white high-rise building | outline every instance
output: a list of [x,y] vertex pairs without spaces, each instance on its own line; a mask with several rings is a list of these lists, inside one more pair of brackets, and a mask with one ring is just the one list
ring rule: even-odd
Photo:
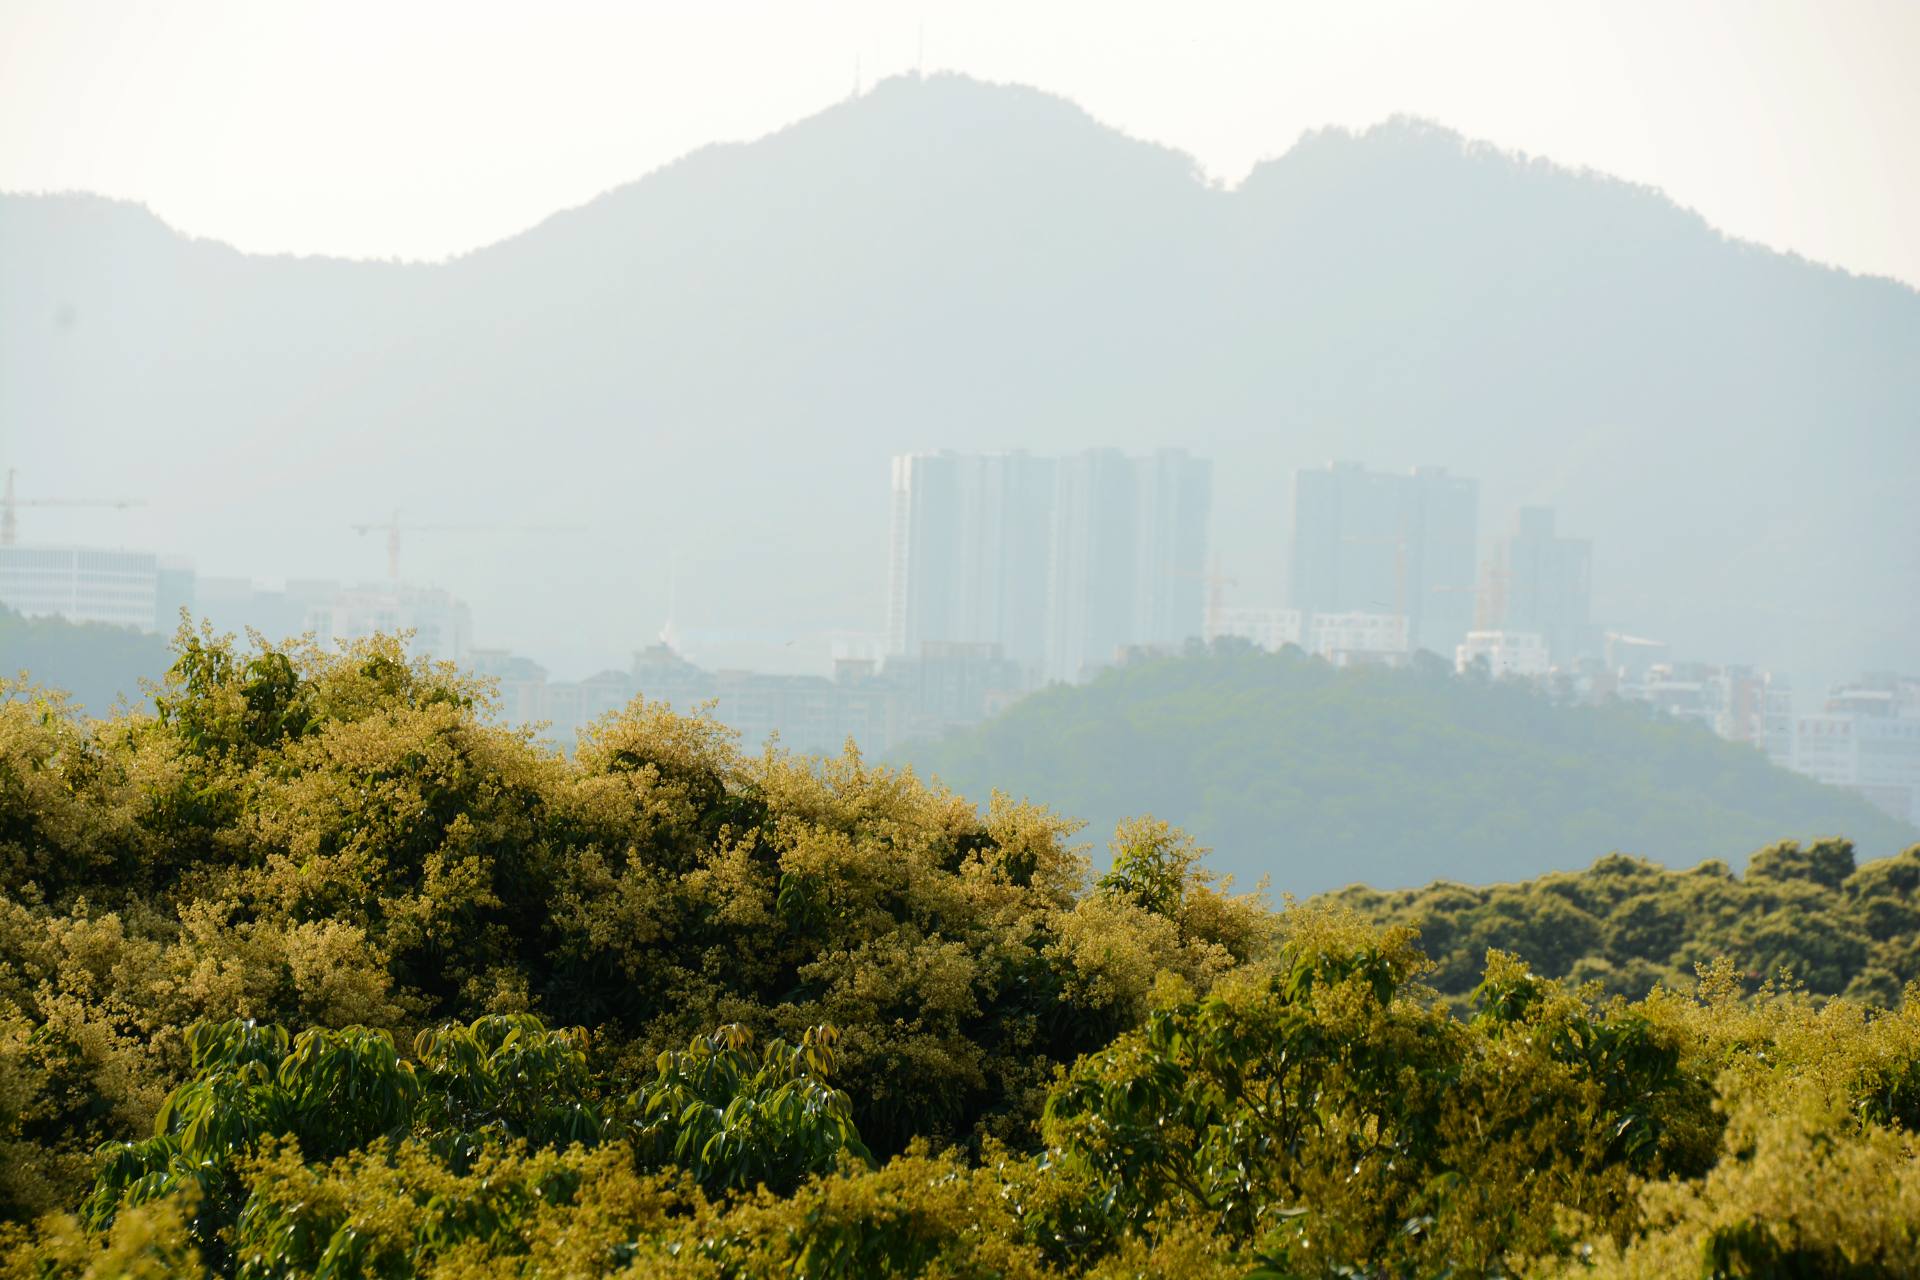
[[1212,464],[1178,449],[1163,449],[1134,462],[1138,529],[1134,625],[1128,642],[1175,647],[1203,633],[1206,592],[1206,563],[1211,505]]
[[151,553],[66,546],[0,546],[0,603],[27,617],[57,617],[79,623],[101,623],[152,631],[162,624],[161,613],[168,603],[162,588],[162,566],[159,558]]
[[1165,450],[1134,459],[1115,450],[1094,450],[1057,461],[1048,595],[1047,676],[1052,679],[1075,680],[1114,661],[1123,648],[1172,648],[1203,633],[1207,526],[1210,510],[1211,467],[1181,450]]
[[1022,453],[964,455],[944,452],[896,456],[893,461],[889,583],[888,650],[894,654],[917,655],[927,643],[994,643],[1017,662],[1037,667],[1043,660],[1055,463]]
[[1111,449],[1054,459],[1017,453],[973,455],[946,453],[901,455],[893,460],[889,587],[888,649],[911,658],[931,645],[997,644],[1006,657],[1051,679],[1073,680],[1111,661],[1125,646],[1177,645],[1202,631],[1206,540],[1210,501],[1210,465],[1174,449],[1135,459]]

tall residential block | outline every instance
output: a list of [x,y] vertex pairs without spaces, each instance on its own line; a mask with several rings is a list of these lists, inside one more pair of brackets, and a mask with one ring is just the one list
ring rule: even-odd
[[902,455],[893,460],[888,627],[890,652],[913,657],[930,645],[990,643],[1038,676],[1071,681],[1110,661],[1123,646],[1177,644],[1201,633],[1211,476],[1209,464],[1175,449],[1135,458],[1110,449],[1043,459],[1020,453],[977,455],[946,453]]
[[1021,453],[970,455],[946,453],[900,455],[893,459],[889,576],[889,651],[914,656],[928,643],[993,643],[1014,661],[1037,667],[1043,662],[1047,611],[1048,553],[1053,531],[1055,462]]
[[1409,644],[1451,657],[1473,624],[1476,581],[1478,492],[1476,482],[1438,468],[1418,468],[1409,473],[1378,473],[1347,461],[1296,472],[1290,587],[1291,605],[1307,616],[1360,614],[1404,616]]
[[1500,540],[1489,576],[1489,596],[1496,616],[1491,624],[1502,629],[1536,633],[1544,638],[1554,662],[1564,666],[1581,657],[1592,656],[1600,645],[1590,614],[1592,548],[1589,540],[1558,536],[1555,529],[1555,514],[1550,507],[1526,507],[1519,510],[1513,532]]

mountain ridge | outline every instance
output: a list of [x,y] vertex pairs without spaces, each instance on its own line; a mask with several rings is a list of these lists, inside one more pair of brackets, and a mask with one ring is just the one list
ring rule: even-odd
[[243,250],[216,235],[204,235],[170,221],[139,198],[115,196],[82,189],[42,190],[0,188],[0,199],[96,201],[136,209],[173,234],[190,242],[218,245],[249,258],[414,267],[447,266],[498,249],[709,154],[749,149],[856,105],[900,83],[951,82],[994,93],[1015,93],[1065,108],[1084,123],[1141,148],[1169,153],[1193,169],[1194,181],[1207,190],[1230,196],[1240,193],[1265,170],[1288,161],[1296,152],[1328,142],[1363,142],[1384,134],[1418,135],[1450,147],[1464,159],[1488,159],[1623,189],[1651,198],[1700,222],[1726,244],[1750,248],[1857,280],[1885,282],[1907,293],[1920,294],[1920,284],[1822,259],[1733,234],[1655,184],[1638,181],[1595,166],[1575,163],[1478,138],[1428,116],[1399,112],[1360,128],[1331,124],[1305,129],[1284,149],[1257,159],[1237,181],[1208,177],[1195,156],[1176,145],[1143,138],[1102,119],[1066,96],[1021,83],[988,81],[955,71],[926,74],[905,73],[885,78],[860,95],[830,102],[799,118],[755,136],[706,142],[576,203],[558,206],[524,226],[488,242],[436,257],[360,256],[321,252]]
[[[536,523],[593,515],[599,533],[566,545],[410,543],[407,570],[472,598],[482,637],[579,670],[612,662],[665,615],[667,547],[681,548],[681,626],[750,636],[742,653],[695,656],[777,666],[794,637],[878,627],[883,601],[887,454],[908,448],[1190,447],[1217,460],[1215,539],[1250,604],[1279,601],[1291,470],[1336,455],[1394,468],[1437,462],[1481,479],[1483,539],[1524,501],[1558,504],[1564,529],[1596,538],[1596,610],[1606,621],[1670,638],[1683,655],[1767,663],[1817,680],[1910,661],[1920,612],[1900,588],[1920,575],[1920,531],[1894,478],[1920,466],[1920,294],[1732,241],[1649,189],[1469,145],[1453,132],[1405,124],[1307,138],[1227,192],[1206,184],[1182,152],[1118,135],[1062,99],[947,78],[894,81],[761,140],[707,147],[482,251],[432,265],[250,255],[25,216],[19,197],[0,201],[0,411],[9,459],[43,486],[154,487],[177,498],[129,529],[220,574],[375,577],[378,550],[341,538],[346,521],[397,508],[420,520],[471,521],[475,510],[511,510]],[[1857,636],[1831,637],[1830,619],[1858,614]]]

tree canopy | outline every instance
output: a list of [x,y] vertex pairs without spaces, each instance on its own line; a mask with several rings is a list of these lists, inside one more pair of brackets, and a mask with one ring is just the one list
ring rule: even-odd
[[[640,702],[596,725],[566,757],[490,720],[485,686],[375,640],[331,654],[183,633],[152,707],[96,721],[44,697],[0,701],[0,1276],[433,1277],[1169,1277],[1909,1275],[1920,1238],[1920,1001],[1908,1000],[1920,849],[1856,867],[1848,846],[1773,844],[1740,878],[1605,859],[1588,873],[1493,890],[1367,895],[1273,909],[1212,879],[1191,836],[1145,815],[1116,827],[1108,872],[1095,880],[1070,822],[1000,796],[981,806],[862,758],[742,753],[713,722]],[[1850,969],[1806,961],[1856,923],[1878,934]],[[1675,895],[1716,926],[1655,927]],[[1594,920],[1595,941],[1548,913],[1556,901]],[[1786,956],[1805,981],[1758,970]]]

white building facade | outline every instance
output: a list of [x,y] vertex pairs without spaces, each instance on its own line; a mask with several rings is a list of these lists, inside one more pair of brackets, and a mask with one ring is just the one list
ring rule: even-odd
[[1465,672],[1479,662],[1485,662],[1490,675],[1496,678],[1518,677],[1535,678],[1547,676],[1551,668],[1550,654],[1545,638],[1538,633],[1502,630],[1472,630],[1454,652],[1457,671]]
[[162,625],[163,599],[160,558],[150,553],[65,546],[0,546],[0,603],[27,617],[58,617],[75,623],[99,623],[151,631]]
[[1893,816],[1920,826],[1920,679],[1884,676],[1871,678],[1833,690],[1822,713],[1796,717],[1792,745],[1793,769],[1819,781],[1852,790]]
[[1402,665],[1409,661],[1412,653],[1408,618],[1400,614],[1361,612],[1313,613],[1308,622],[1308,650],[1338,666],[1363,665]]
[[1244,639],[1262,650],[1276,652],[1289,645],[1304,647],[1303,615],[1300,610],[1287,608],[1221,607],[1208,611],[1204,636],[1209,642],[1224,638]]

